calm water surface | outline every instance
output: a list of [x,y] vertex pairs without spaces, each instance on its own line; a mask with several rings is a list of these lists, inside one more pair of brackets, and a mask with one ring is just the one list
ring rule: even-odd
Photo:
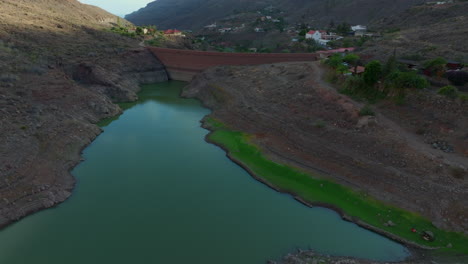
[[53,209],[40,212],[21,221],[0,232],[0,264],[66,264],[105,263],[223,264],[253,264],[264,263],[266,259],[274,259],[298,248],[312,248],[323,253],[354,256],[379,260],[400,260],[409,254],[404,247],[387,239],[342,220],[332,211],[321,208],[307,208],[287,195],[280,194],[255,181],[242,169],[227,159],[221,149],[204,141],[207,131],[200,127],[199,120],[210,111],[202,107],[198,101],[178,98],[180,90],[184,83],[171,82],[146,87],[140,95],[142,99],[136,104],[125,105],[129,108],[116,120],[104,127],[105,131],[84,152],[85,161],[72,171],[78,181],[77,187],[72,197],[66,202]]

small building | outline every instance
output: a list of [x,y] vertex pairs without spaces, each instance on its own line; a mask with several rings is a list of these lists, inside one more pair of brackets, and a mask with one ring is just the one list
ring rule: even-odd
[[183,36],[182,32],[176,29],[169,29],[165,31],[164,30],[164,34],[168,36]]
[[353,75],[360,75],[364,73],[365,71],[365,67],[363,66],[358,66],[354,67],[350,67],[349,70],[352,74]]
[[265,31],[263,30],[265,29],[256,27],[255,29],[254,27],[254,31],[258,33],[263,32]]
[[352,26],[351,29],[354,33],[354,36],[364,36],[367,32],[367,27],[362,25],[355,25],[357,26]]
[[448,61],[446,65],[447,69],[450,70],[460,70],[465,66],[462,63],[454,61]]

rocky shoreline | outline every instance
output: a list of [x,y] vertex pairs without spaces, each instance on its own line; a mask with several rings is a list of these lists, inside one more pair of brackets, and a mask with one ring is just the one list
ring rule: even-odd
[[112,56],[98,61],[90,60],[52,69],[42,76],[23,75],[10,87],[0,92],[0,104],[5,106],[0,109],[1,114],[0,121],[1,143],[0,159],[2,166],[0,170],[2,182],[0,182],[0,227],[4,227],[28,215],[43,209],[52,207],[64,201],[71,195],[76,182],[70,172],[82,159],[80,155],[81,151],[95,139],[102,131],[96,124],[99,120],[120,114],[121,110],[114,102],[135,100],[141,84],[168,81],[164,67],[150,52],[141,48],[116,53]]
[[[358,115],[359,107],[349,100],[337,95],[331,89],[323,87],[317,80],[316,70],[313,66],[302,63],[285,64],[244,67],[219,67],[208,70],[198,76],[184,89],[183,96],[196,98],[213,111],[211,116],[219,120],[234,130],[239,130],[252,135],[252,140],[274,161],[288,164],[333,178],[342,184],[369,193],[375,197],[407,209],[419,211],[411,202],[418,201],[407,194],[402,197],[391,197],[399,194],[387,191],[381,183],[369,187],[368,171],[364,168],[357,169],[355,164],[345,162],[350,170],[344,176],[339,168],[331,169],[322,159],[314,160],[309,152],[311,148],[319,148],[312,152],[321,153],[325,146],[332,144],[337,140],[321,142],[321,146],[316,144],[311,146],[304,137],[322,137],[333,130],[335,136],[348,137],[354,133],[380,137],[382,141],[397,140],[391,134],[396,128],[385,132],[384,125],[368,119],[365,123]],[[298,200],[308,206],[321,206],[335,210],[345,219],[408,246],[416,257],[402,263],[426,263],[434,260],[427,257],[424,249],[435,249],[411,242],[383,230],[347,216],[340,209],[328,204],[311,204],[291,194]],[[393,174],[390,178],[396,181],[395,173],[405,177],[401,181],[407,183],[412,180],[408,171],[410,161],[406,161],[404,166],[398,166],[398,163],[391,165]],[[303,100],[312,98],[316,96],[325,101],[315,113],[302,107]],[[345,157],[340,158],[340,152],[344,152],[346,156],[358,159],[364,158],[349,153],[344,144],[330,157],[330,162],[343,162]],[[224,149],[230,159],[245,169],[255,178],[277,191],[281,190],[255,175],[241,162],[235,159]],[[320,121],[333,124],[333,128],[318,126],[311,120],[318,115]],[[395,157],[402,150],[386,149],[387,155]],[[414,157],[410,152],[415,150],[406,148],[402,154],[407,157]],[[309,123],[308,131],[295,121]],[[420,182],[421,189],[432,188],[425,182]],[[464,263],[458,259],[450,262],[444,260],[439,263]],[[381,169],[373,172],[385,175],[389,173]],[[466,191],[456,191],[462,197],[466,197]],[[204,127],[213,131],[205,121]],[[421,160],[413,160],[414,164],[420,164]],[[341,259],[333,258],[337,261],[332,263],[341,263]],[[310,88],[318,88],[315,92],[311,92]],[[427,211],[421,210],[420,213],[427,215]],[[371,262],[348,262],[352,263],[373,263]],[[355,173],[364,175],[361,179]],[[361,142],[352,142],[355,146]],[[310,75],[313,79],[304,77]],[[342,135],[337,135],[338,129]],[[400,142],[393,143],[402,146]],[[277,138],[284,137],[284,141]],[[380,164],[386,161],[381,159]],[[435,216],[428,215],[431,219]]]

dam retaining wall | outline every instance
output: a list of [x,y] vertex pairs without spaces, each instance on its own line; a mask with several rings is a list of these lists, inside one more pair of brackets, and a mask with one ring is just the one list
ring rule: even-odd
[[197,73],[214,66],[225,65],[252,65],[267,64],[285,62],[310,61],[314,61],[318,59],[319,55],[315,53],[233,53],[211,52],[188,50],[183,50],[152,47],[147,47],[166,67],[170,79],[185,81],[190,81]]

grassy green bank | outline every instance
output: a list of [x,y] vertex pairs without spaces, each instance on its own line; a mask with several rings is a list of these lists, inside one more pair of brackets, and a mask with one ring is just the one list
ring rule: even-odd
[[[231,130],[222,123],[212,118],[207,118],[206,123],[213,131],[208,135],[207,140],[220,146],[226,150],[230,158],[245,168],[255,177],[261,181],[282,192],[289,193],[309,205],[320,205],[336,209],[347,219],[406,244],[414,244],[427,248],[435,248],[434,254],[451,255],[468,255],[468,238],[462,234],[437,229],[430,221],[417,214],[397,208],[379,201],[362,193],[350,189],[328,180],[305,173],[296,168],[270,161],[262,154],[258,147],[252,143],[248,134]],[[430,242],[423,239],[420,234],[423,230],[434,232],[435,240]],[[396,226],[387,226],[383,224],[391,220]],[[411,228],[415,228],[418,232],[412,232]]]

